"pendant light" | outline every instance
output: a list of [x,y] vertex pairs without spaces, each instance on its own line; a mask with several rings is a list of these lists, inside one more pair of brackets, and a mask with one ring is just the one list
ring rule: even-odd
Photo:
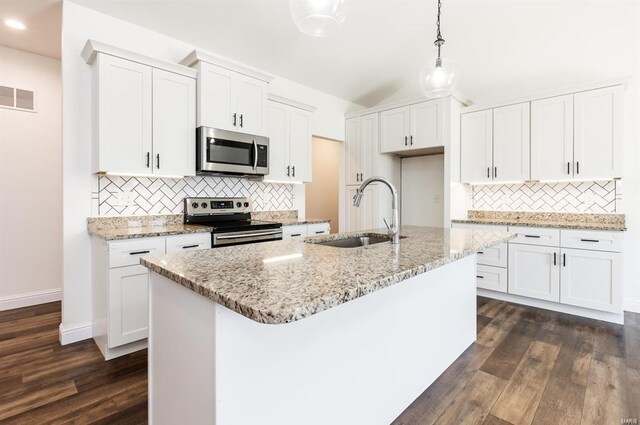
[[441,56],[441,47],[444,45],[445,41],[442,37],[440,28],[441,0],[438,0],[437,25],[437,37],[434,43],[437,49],[437,56],[427,63],[420,73],[420,86],[424,95],[430,98],[434,98],[446,96],[452,94],[455,88],[457,77],[455,72],[454,65],[451,61]]
[[336,31],[345,20],[346,14],[345,0],[289,0],[290,11],[293,19],[299,30],[306,35],[313,37],[324,37]]

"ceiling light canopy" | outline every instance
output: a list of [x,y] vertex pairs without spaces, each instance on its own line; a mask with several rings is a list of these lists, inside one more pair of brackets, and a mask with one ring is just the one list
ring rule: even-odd
[[336,31],[344,21],[346,16],[346,9],[345,0],[289,0],[290,11],[293,19],[299,30],[306,35],[313,37],[325,37]]
[[442,37],[440,28],[441,0],[438,0],[437,25],[437,37],[434,43],[437,49],[437,56],[429,61],[420,73],[420,86],[424,95],[430,98],[436,98],[451,95],[455,89],[457,78],[455,71],[453,62],[441,56],[441,47],[444,45],[445,41]]
[[26,26],[21,22],[17,20],[11,19],[6,19],[4,22],[6,23],[4,24],[14,29],[21,30],[27,29],[26,28]]

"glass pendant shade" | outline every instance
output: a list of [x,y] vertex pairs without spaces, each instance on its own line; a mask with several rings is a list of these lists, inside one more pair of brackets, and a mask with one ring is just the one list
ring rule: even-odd
[[437,98],[450,95],[454,93],[457,77],[453,62],[445,58],[436,58],[429,61],[420,72],[420,88],[424,95],[429,98]]
[[346,16],[346,11],[345,0],[289,0],[289,4],[292,17],[299,30],[306,35],[314,37],[324,37],[336,31],[344,21]]

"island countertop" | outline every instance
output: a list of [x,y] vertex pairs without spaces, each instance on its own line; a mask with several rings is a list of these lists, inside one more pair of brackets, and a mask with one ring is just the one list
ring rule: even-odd
[[477,230],[402,226],[401,231],[402,239],[396,250],[391,243],[382,243],[356,248],[340,248],[311,243],[351,236],[367,235],[374,232],[359,232],[311,237],[301,241],[278,241],[140,258],[141,265],[209,299],[257,322],[268,324],[280,324],[293,322],[355,299],[452,262],[513,238],[514,234]]

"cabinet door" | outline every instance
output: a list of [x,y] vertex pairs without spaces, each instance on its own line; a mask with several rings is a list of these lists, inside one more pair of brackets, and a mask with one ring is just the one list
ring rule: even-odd
[[266,116],[267,104],[267,91],[266,84],[262,81],[243,75],[237,75],[237,131],[257,135],[266,135],[267,129],[267,120]]
[[482,265],[478,265],[476,275],[478,289],[479,288],[491,290],[499,292],[507,293],[508,289],[508,273],[506,268]]
[[290,161],[291,165],[291,181],[300,182],[311,182],[312,178],[311,159],[311,131],[310,127],[311,123],[310,114],[306,111],[296,108],[290,107],[289,112],[290,116],[289,137]]
[[563,267],[561,267],[561,293],[560,300],[563,304],[567,304],[599,310],[622,313],[622,286],[621,275],[622,271],[621,254],[617,253],[570,249],[562,249],[562,257]]
[[503,182],[522,181],[530,179],[530,119],[529,102],[493,109],[493,180],[497,182]]
[[556,302],[560,300],[560,290],[559,249],[552,247],[525,245],[509,243],[508,270],[509,293],[534,298]]
[[345,125],[345,185],[360,185],[360,178],[362,158],[362,147],[360,133],[361,117],[347,119]]
[[269,173],[265,178],[266,180],[277,181],[288,181],[290,177],[289,144],[289,123],[288,106],[275,102],[269,102],[268,108],[269,144]]
[[401,151],[409,148],[409,129],[410,120],[409,107],[404,107],[380,112],[380,132],[381,152],[385,153]]
[[347,186],[345,192],[346,199],[345,200],[345,221],[344,232],[352,232],[360,230],[360,208],[355,207],[353,204],[353,198],[356,193],[357,187],[353,186]]
[[575,163],[574,176],[579,179],[609,179],[615,177],[621,177],[622,145],[621,135],[622,113],[622,100],[623,90],[621,86],[611,87],[574,94],[574,111],[575,115],[574,126],[574,159]]
[[282,229],[283,235],[283,240],[298,239],[302,239],[308,235],[307,225],[296,225],[294,226],[283,226]]
[[148,270],[142,265],[133,265],[109,270],[109,280],[108,303],[109,309],[108,324],[109,328],[108,335],[108,347],[112,348],[147,338],[148,334]]
[[440,99],[433,101],[429,101],[416,104],[410,107],[410,125],[411,127],[409,143],[410,147],[416,149],[437,147],[444,145],[442,138],[441,113],[442,108]]
[[152,67],[111,56],[99,54],[97,59],[98,115],[98,158],[93,171],[135,174],[151,174],[151,162],[147,163],[147,157],[151,158],[152,144]]
[[474,183],[492,181],[492,147],[493,135],[492,110],[485,110],[461,115],[461,181],[464,183]]
[[152,151],[153,173],[164,175],[195,176],[196,104],[196,84],[195,79],[158,69],[153,69],[153,147]]
[[238,119],[237,113],[236,80],[236,75],[233,71],[203,62],[199,62],[198,91],[198,101],[197,126],[204,126],[233,131],[237,131]]
[[558,180],[572,178],[573,174],[573,95],[566,95],[531,102],[531,180]]
[[372,177],[378,172],[376,169],[376,158],[379,154],[379,124],[378,113],[370,114],[361,117],[360,128],[360,144],[361,148],[360,171],[361,175],[360,182]]
[[345,221],[345,231],[350,232],[368,230],[380,227],[376,225],[377,215],[377,202],[375,186],[367,186],[359,207],[353,206],[353,198],[358,187],[346,187],[346,197],[345,204],[346,208]]

